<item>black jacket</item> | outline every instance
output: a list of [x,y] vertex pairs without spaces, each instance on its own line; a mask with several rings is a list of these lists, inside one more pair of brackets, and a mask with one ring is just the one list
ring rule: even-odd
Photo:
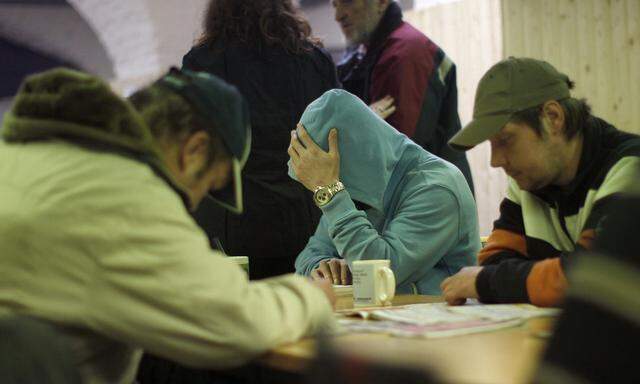
[[261,278],[294,271],[293,265],[297,255],[304,247],[316,228],[321,213],[313,203],[309,192],[300,184],[287,176],[288,147],[290,138],[290,131],[294,129],[307,105],[327,90],[338,87],[336,72],[332,59],[323,49],[309,45],[309,52],[298,55],[290,54],[280,47],[265,47],[259,50],[245,46],[222,46],[210,47],[201,45],[193,48],[183,59],[183,66],[188,69],[211,73],[236,86],[246,99],[251,113],[252,135],[252,151],[243,173],[243,181],[245,213],[239,216],[229,213],[205,200],[194,216],[212,240],[218,236],[228,254],[249,256],[251,278]]

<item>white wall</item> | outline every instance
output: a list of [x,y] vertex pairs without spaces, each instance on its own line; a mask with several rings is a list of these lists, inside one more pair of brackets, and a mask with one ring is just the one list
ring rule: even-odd
[[8,39],[37,51],[46,53],[77,65],[87,71],[107,79],[114,78],[113,63],[96,35],[84,18],[71,7],[59,6],[43,6],[7,4],[0,4],[0,35]]
[[202,29],[202,24],[206,7],[208,0],[164,0],[160,2],[156,0],[147,0],[147,5],[149,8],[152,21],[153,19],[154,33],[158,42],[157,48],[159,52],[159,64],[164,68],[174,65],[180,66],[183,55],[187,53],[194,43],[200,36]]
[[327,4],[306,9],[305,8],[302,12],[309,21],[314,35],[322,39],[325,47],[329,50],[334,51],[338,51],[344,49],[345,43],[344,37],[334,17],[334,11],[327,0]]
[[200,32],[201,20],[207,0],[137,0],[117,1],[95,0],[68,0],[97,32],[113,63],[116,75],[113,85],[125,94],[147,83],[166,71],[172,65],[179,65],[182,57],[189,49]]

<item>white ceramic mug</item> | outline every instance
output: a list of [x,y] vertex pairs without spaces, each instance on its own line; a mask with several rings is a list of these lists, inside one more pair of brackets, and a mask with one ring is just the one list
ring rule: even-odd
[[354,306],[357,307],[369,306],[390,305],[395,293],[395,287],[396,283],[394,274],[390,267],[390,260],[362,260],[353,262],[351,271],[353,279],[353,292]]

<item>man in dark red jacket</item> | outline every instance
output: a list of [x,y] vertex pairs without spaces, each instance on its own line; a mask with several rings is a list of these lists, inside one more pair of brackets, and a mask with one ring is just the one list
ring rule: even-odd
[[394,98],[397,109],[386,121],[430,152],[456,165],[465,176],[473,192],[473,186],[470,169],[465,154],[451,149],[446,142],[461,129],[457,109],[456,65],[445,55],[444,51],[411,25],[403,21],[401,8],[396,2],[389,0],[332,0],[336,20],[340,25],[349,45],[346,55],[338,67],[338,74],[344,88],[369,104],[390,95]]

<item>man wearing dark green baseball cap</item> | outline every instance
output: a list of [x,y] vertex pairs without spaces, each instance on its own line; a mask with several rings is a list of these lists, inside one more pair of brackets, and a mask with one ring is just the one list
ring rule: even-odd
[[484,302],[528,302],[543,306],[559,305],[567,285],[564,271],[568,263],[579,251],[590,248],[601,222],[607,215],[611,202],[624,195],[635,194],[638,189],[637,175],[640,170],[640,137],[620,131],[605,121],[592,115],[587,102],[571,97],[573,82],[547,62],[529,58],[511,58],[496,63],[481,79],[476,93],[473,120],[448,142],[455,148],[467,150],[484,141],[491,143],[491,166],[503,168],[509,178],[509,188],[500,208],[500,215],[485,246],[478,255],[479,266],[463,268],[460,272],[444,281],[441,286],[446,300],[451,304],[461,304],[468,298],[478,298]]
[[[249,148],[250,133],[247,110],[237,89],[210,75],[175,69],[130,97],[130,102],[118,97],[102,80],[77,71],[58,69],[27,77],[4,121],[0,153],[0,317],[17,315],[33,317],[53,325],[73,348],[73,359],[85,383],[133,383],[142,350],[192,367],[225,368],[236,366],[280,344],[311,335],[332,324],[332,291],[330,282],[312,282],[300,276],[291,275],[250,283],[244,271],[219,253],[211,250],[207,238],[189,214],[208,193],[230,209],[241,212],[241,188],[238,175]],[[229,194],[219,196],[229,186]]]

